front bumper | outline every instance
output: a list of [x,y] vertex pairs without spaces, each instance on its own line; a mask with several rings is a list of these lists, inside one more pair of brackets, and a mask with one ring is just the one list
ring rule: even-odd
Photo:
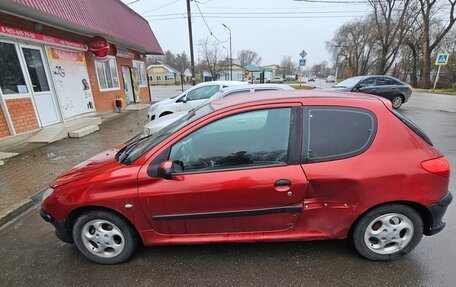
[[59,221],[55,220],[52,216],[47,213],[42,209],[40,209],[40,216],[47,222],[51,223],[54,227],[56,236],[62,241],[70,244],[74,242],[70,231],[67,226],[66,221]]
[[428,206],[427,208],[431,216],[430,223],[424,231],[424,235],[430,236],[438,233],[444,229],[446,222],[443,217],[449,205],[452,201],[453,197],[449,191],[438,203]]

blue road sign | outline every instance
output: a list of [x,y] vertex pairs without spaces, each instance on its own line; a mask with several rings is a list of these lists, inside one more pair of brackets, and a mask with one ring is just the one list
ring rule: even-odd
[[436,60],[435,65],[441,66],[443,65],[447,65],[449,56],[449,54],[445,53],[439,53],[437,56]]
[[302,58],[304,59],[300,59],[299,62],[299,66],[305,66],[306,64],[306,59]]

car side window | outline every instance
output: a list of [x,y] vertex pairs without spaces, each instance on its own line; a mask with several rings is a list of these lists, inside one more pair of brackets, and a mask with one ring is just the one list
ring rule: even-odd
[[378,78],[377,81],[377,85],[379,86],[396,85],[398,84],[396,83],[391,79],[387,78]]
[[316,162],[327,161],[352,157],[362,153],[369,148],[374,138],[376,131],[376,118],[373,113],[364,109],[340,107],[312,107],[304,109],[304,119],[303,162]]
[[359,85],[363,87],[371,87],[376,86],[376,78],[372,77],[367,79],[366,79],[362,81]]
[[187,93],[187,101],[200,100],[207,99],[209,98],[217,92],[220,88],[218,85],[210,85],[208,86],[204,86],[193,90]]
[[201,128],[182,139],[172,146],[169,159],[181,167],[182,172],[212,171],[213,170],[286,164],[288,156],[288,150],[290,131],[291,108],[278,108],[246,112],[226,117],[215,121]]

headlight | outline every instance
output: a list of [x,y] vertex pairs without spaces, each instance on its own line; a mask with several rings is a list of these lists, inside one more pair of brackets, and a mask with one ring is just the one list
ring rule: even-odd
[[145,129],[144,127],[144,133],[143,131],[144,136],[149,136],[151,134],[150,129],[146,127]]
[[152,105],[149,110],[149,112],[152,112],[156,110],[158,106],[159,105]]
[[53,193],[54,189],[52,187],[48,187],[44,192],[43,194],[42,201],[43,201]]

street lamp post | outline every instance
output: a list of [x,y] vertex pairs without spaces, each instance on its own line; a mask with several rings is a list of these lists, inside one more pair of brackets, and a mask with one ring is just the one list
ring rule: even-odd
[[[224,46],[221,47],[224,49],[225,49],[227,54],[226,58],[227,60],[230,56],[229,57],[229,52],[227,48]],[[225,67],[225,72],[226,71],[226,66],[227,68],[228,63],[226,62],[224,63],[226,63]],[[224,71],[224,76],[226,80],[226,72],[225,73]]]
[[230,48],[230,80],[233,80],[232,68],[233,64],[232,51],[232,44],[231,29],[227,26],[224,24],[222,24],[223,26],[229,30]]

